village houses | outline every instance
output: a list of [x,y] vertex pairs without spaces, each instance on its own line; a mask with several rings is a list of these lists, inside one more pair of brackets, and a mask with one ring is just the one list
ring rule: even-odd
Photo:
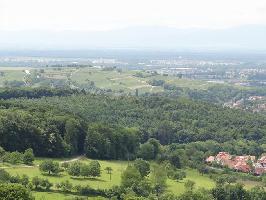
[[248,155],[236,156],[231,155],[227,152],[220,152],[215,156],[210,156],[204,161],[209,164],[217,164],[240,172],[249,173],[253,173],[256,175],[261,175],[266,172],[266,156],[262,156],[261,158],[256,161],[256,160],[255,156]]

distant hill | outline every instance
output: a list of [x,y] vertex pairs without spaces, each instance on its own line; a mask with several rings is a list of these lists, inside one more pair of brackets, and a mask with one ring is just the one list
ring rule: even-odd
[[161,49],[188,50],[251,50],[266,51],[266,45],[265,39],[266,31],[266,26],[253,25],[249,26],[245,26],[225,29],[181,29],[165,27],[137,27],[108,31],[92,31],[88,32],[82,31],[0,31],[0,50],[9,49],[83,49],[100,48],[131,49]]

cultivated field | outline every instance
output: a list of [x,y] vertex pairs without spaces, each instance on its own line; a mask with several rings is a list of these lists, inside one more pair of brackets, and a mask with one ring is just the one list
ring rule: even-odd
[[[6,68],[0,67],[0,87],[3,87],[5,81],[25,81],[25,76],[27,81],[27,86],[37,87],[47,85],[47,83],[51,83],[56,84],[55,81],[59,81],[69,85],[69,81],[74,85],[80,88],[84,87],[84,86],[92,81],[97,88],[106,89],[110,89],[114,91],[133,92],[137,89],[139,90],[139,93],[152,92],[160,92],[164,91],[164,86],[152,86],[148,81],[155,80],[163,80],[166,84],[170,84],[179,87],[183,88],[198,89],[206,89],[210,86],[215,84],[203,81],[179,78],[175,76],[152,75],[142,70],[105,70],[100,68],[92,67],[78,68],[70,67],[50,68],[52,67],[40,68],[20,68],[12,67]],[[135,76],[138,72],[144,75],[144,77]],[[26,69],[29,73],[24,73]]]

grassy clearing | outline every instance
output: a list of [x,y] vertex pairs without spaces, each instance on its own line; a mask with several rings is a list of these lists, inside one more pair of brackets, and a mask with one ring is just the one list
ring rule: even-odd
[[[66,172],[64,172],[57,176],[49,176],[42,174],[39,170],[38,166],[42,161],[48,158],[44,158],[42,159],[38,159],[33,163],[36,164],[32,167],[18,166],[7,166],[10,167],[6,169],[10,174],[15,175],[20,175],[24,174],[29,175],[30,179],[36,176],[47,179],[53,184],[68,180],[74,185],[88,185],[96,189],[100,188],[105,189],[111,188],[115,185],[119,185],[121,180],[121,173],[124,171],[128,164],[128,162],[122,161],[99,161],[101,165],[102,172],[101,177],[97,178],[93,178],[73,177],[69,176]],[[67,194],[55,191],[49,192],[34,192],[33,194],[36,198],[36,200],[47,200],[49,199],[64,200],[71,197],[75,197],[75,195]],[[108,166],[113,169],[113,173],[111,179],[104,169]],[[88,159],[82,159],[80,162],[87,163],[91,161]],[[64,161],[64,159],[52,159],[59,162]],[[55,186],[51,189],[55,190]],[[90,199],[94,199],[91,196]]]
[[[32,178],[36,176],[47,179],[54,184],[57,183],[68,180],[74,185],[88,185],[93,188],[98,189],[108,189],[120,184],[121,180],[121,175],[122,173],[130,162],[124,161],[99,161],[101,166],[102,172],[100,177],[96,178],[70,177],[66,172],[64,172],[57,176],[49,176],[41,174],[38,167],[41,161],[42,161],[48,158],[39,158],[33,163],[36,164],[32,167],[23,166],[23,165],[16,166],[1,164],[0,167],[5,167],[7,171],[13,175],[20,175],[25,174]],[[209,178],[208,175],[203,175],[199,174],[197,170],[193,169],[186,169],[186,178],[180,181],[176,181],[168,179],[167,182],[167,191],[171,192],[178,195],[184,192],[185,190],[184,184],[186,180],[191,180],[195,182],[195,187],[198,188],[212,189],[215,185],[214,181]],[[37,200],[56,199],[61,200],[66,199],[69,197],[74,197],[74,195],[66,194],[56,191],[54,187],[52,192],[34,192],[34,196],[35,196]],[[242,182],[248,190],[249,189],[260,184],[259,182],[249,181]],[[111,181],[109,176],[104,169],[107,167],[111,167],[113,170]],[[84,158],[79,161],[87,163],[92,160]],[[64,161],[64,159],[53,159],[56,161],[60,162]]]
[[78,197],[79,196],[68,194],[66,194],[54,192],[33,192],[33,196],[34,196],[36,200],[66,200],[70,198]]
[[[97,189],[97,188],[106,189],[113,187],[115,185],[119,185],[121,180],[121,175],[129,163],[125,161],[99,161],[101,165],[102,172],[101,177],[95,178],[71,177],[65,172],[64,172],[57,176],[49,176],[41,174],[37,165],[44,159],[37,159],[34,164],[36,165],[32,167],[19,166],[11,167],[6,170],[13,175],[20,175],[25,174],[32,178],[35,176],[38,176],[42,178],[46,178],[54,184],[67,180],[71,181],[72,185],[89,185],[94,188]],[[192,180],[196,182],[196,187],[212,188],[214,186],[214,182],[209,178],[205,175],[200,175],[196,170],[190,169],[186,169],[187,178],[183,180],[178,182],[170,179],[167,182],[168,190],[176,194],[181,194],[184,190],[184,182],[188,179]],[[104,169],[107,167],[111,167],[113,169],[113,173],[111,179]],[[91,160],[87,159],[82,159],[81,162],[87,163]],[[57,161],[63,161],[58,159],[54,159]],[[37,196],[42,194],[36,193]]]
[[210,179],[207,175],[203,175],[199,174],[197,170],[191,169],[186,169],[186,178],[178,182],[170,179],[167,180],[168,190],[176,194],[180,194],[184,192],[185,190],[184,184],[187,180],[191,180],[195,182],[195,187],[198,188],[204,187],[206,189],[210,189],[214,187],[215,185],[214,181]]
[[[40,173],[39,169],[36,165],[33,167],[13,167],[6,169],[8,172],[14,175],[18,174],[19,175],[25,174],[32,178],[36,176],[49,179],[49,181],[55,184],[64,181],[69,180],[74,185],[89,185],[95,189],[99,188],[106,189],[110,188],[115,185],[119,185],[120,183],[121,174],[126,167],[127,166],[127,162],[121,161],[100,161],[102,171],[101,176],[102,177],[97,178],[93,178],[73,177],[69,176],[66,172],[64,172],[57,176],[48,176]],[[111,178],[111,181],[109,176],[104,170],[107,166],[112,167],[113,171],[112,180]],[[81,161],[85,163],[89,162],[90,161],[87,159]],[[40,164],[40,160],[36,160],[36,164]]]

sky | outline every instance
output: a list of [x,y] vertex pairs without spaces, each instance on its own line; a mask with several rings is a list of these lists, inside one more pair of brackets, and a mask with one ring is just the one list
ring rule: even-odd
[[220,29],[246,25],[266,25],[266,0],[0,0],[0,31],[25,30],[52,30],[95,31],[110,30],[140,26],[164,26],[178,28],[197,28]]
[[258,49],[266,51],[266,0],[0,0],[0,49],[61,49],[114,48],[124,48],[191,49],[247,49],[254,50]]

